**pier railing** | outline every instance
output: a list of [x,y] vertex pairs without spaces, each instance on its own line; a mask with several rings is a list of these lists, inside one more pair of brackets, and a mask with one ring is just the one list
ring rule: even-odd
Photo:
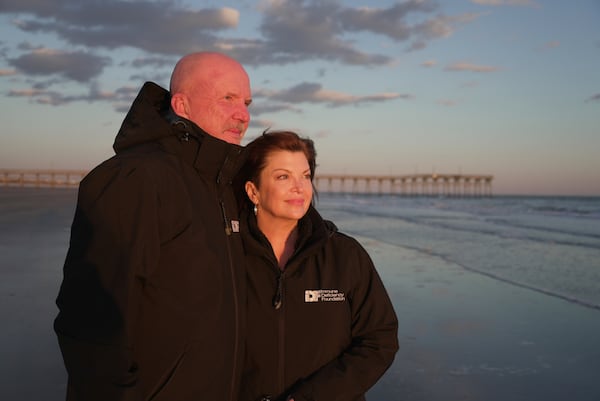
[[81,170],[64,170],[42,169],[0,169],[0,185],[5,186],[50,187],[77,187],[82,179],[89,171]]
[[459,197],[491,197],[493,176],[489,175],[469,174],[422,174],[400,175],[361,175],[339,174],[320,174],[315,177],[315,185],[318,190],[324,192],[359,193],[394,194],[402,196],[436,196]]
[[[493,175],[461,174],[423,174],[401,175],[363,175],[341,174],[320,174],[315,177],[315,185],[318,191],[324,192],[385,194],[396,194],[402,196],[437,196],[460,197],[487,197],[492,196]],[[70,170],[0,169],[0,186],[59,187],[77,187],[88,171],[84,170]]]

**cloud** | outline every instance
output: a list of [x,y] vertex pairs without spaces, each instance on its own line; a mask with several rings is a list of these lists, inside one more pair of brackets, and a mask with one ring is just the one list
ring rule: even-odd
[[479,83],[475,81],[468,81],[470,82],[465,82],[460,85],[461,88],[473,88],[479,86]]
[[402,41],[410,39],[413,34],[413,26],[408,23],[408,16],[412,14],[423,13],[423,14],[430,13],[436,10],[437,6],[433,2],[425,1],[412,0],[401,3],[398,3],[386,9],[380,8],[364,7],[353,9],[349,8],[340,10],[339,14],[342,27],[349,31],[367,31],[387,36],[397,41]]
[[38,87],[17,90],[13,89],[8,92],[8,97],[21,97],[28,98],[35,103],[56,106],[64,105],[75,102],[88,101],[86,102],[99,101],[110,102],[114,104],[116,110],[121,110],[121,102],[125,108],[124,111],[128,110],[139,89],[132,87],[122,87],[113,92],[104,91],[100,90],[98,84],[94,83],[89,88],[87,94],[79,95],[66,95],[60,92]]
[[35,50],[31,52],[9,60],[8,63],[23,73],[29,75],[39,76],[50,75],[59,75],[78,82],[85,82],[101,74],[104,67],[110,63],[110,60],[104,57],[96,56],[88,52],[79,51],[71,52],[62,51],[44,48]]
[[499,69],[498,67],[473,64],[468,62],[459,62],[449,65],[444,68],[445,71],[468,71],[482,73],[486,73],[498,71]]
[[173,67],[173,62],[172,58],[156,56],[146,57],[137,58],[131,61],[131,66],[137,68],[147,67],[150,66],[154,68],[162,68],[166,67],[171,68]]
[[384,55],[370,54],[357,50],[348,40],[344,40],[343,36],[344,30],[339,19],[341,8],[336,1],[322,2],[308,2],[301,0],[273,0],[263,3],[262,8],[264,16],[260,27],[260,31],[264,37],[263,51],[262,56],[269,62],[281,64],[304,61],[308,59],[321,59],[353,65],[379,65],[392,63],[392,59]]
[[[36,101],[57,105],[81,99],[89,102],[96,98],[92,92],[80,96],[60,95],[66,80],[88,86],[101,79],[107,67],[127,65],[135,67],[135,74],[122,78],[123,82],[110,81],[115,86],[125,85],[126,80],[156,80],[169,74],[176,57],[197,50],[226,51],[246,66],[281,65],[315,60],[364,67],[390,66],[395,63],[394,56],[387,53],[363,49],[356,39],[360,33],[366,32],[396,43],[405,43],[407,50],[417,50],[425,47],[432,41],[452,35],[458,27],[477,18],[476,13],[451,16],[440,15],[438,3],[433,0],[408,0],[385,7],[350,7],[337,0],[263,0],[259,6],[260,18],[255,38],[236,33],[243,13],[231,7],[199,8],[174,0],[141,1],[137,0],[109,0],[101,1],[57,0],[52,2],[32,0],[3,0],[0,15],[13,17],[13,26],[41,43],[22,42],[16,46],[2,40],[5,67],[1,67],[4,75],[15,70],[22,82],[46,91],[35,96]],[[310,92],[298,93],[309,88],[301,84],[284,95],[301,97],[306,102],[322,103],[333,107],[349,104],[364,104],[400,98],[410,99],[411,95],[384,93],[371,96],[354,96],[321,88]],[[123,58],[133,50],[139,57]],[[264,109],[282,107],[278,104],[267,104]]]
[[313,83],[305,82],[287,89],[276,91],[260,91],[254,95],[267,97],[271,100],[294,104],[301,103],[316,103],[325,104],[331,107],[338,107],[348,105],[357,105],[367,103],[383,102],[398,99],[413,99],[414,95],[393,93],[382,93],[373,95],[361,96],[357,96],[335,91],[323,89],[322,85],[318,83]]
[[437,62],[434,60],[428,60],[421,63],[421,66],[426,67],[433,67],[437,65]]
[[585,102],[600,102],[600,93],[597,93],[588,98]]
[[13,69],[0,69],[0,76],[7,76],[16,75],[17,73],[17,71]]
[[[259,9],[262,14],[258,38],[221,36],[226,31],[234,32],[240,21],[241,12],[231,7],[194,9],[172,0],[142,1],[108,0],[101,2],[66,0],[49,2],[14,0],[4,0],[0,13],[19,15],[12,23],[23,32],[47,36],[52,35],[66,43],[100,51],[127,48],[139,49],[156,58],[176,56],[199,50],[215,50],[226,51],[247,65],[283,64],[302,62],[308,60],[322,60],[351,65],[376,66],[393,64],[393,58],[385,54],[371,53],[361,50],[351,38],[357,33],[367,32],[385,37],[395,42],[407,42],[409,51],[424,48],[430,41],[451,35],[457,26],[472,21],[477,15],[444,16],[436,14],[439,6],[433,0],[408,0],[385,8],[344,6],[339,0],[265,0],[260,3]],[[36,50],[33,45],[27,44],[22,50]]]
[[[274,126],[274,122],[270,120],[261,119],[257,119],[253,117],[250,121],[249,127],[255,129],[259,129],[263,131],[270,128]],[[259,135],[257,134],[252,136],[246,135],[243,140],[249,141],[256,138]],[[251,115],[253,116],[255,115],[254,111],[253,109]]]
[[264,51],[261,55],[264,61],[283,64],[311,59],[319,59],[339,62],[344,64],[372,66],[392,64],[393,60],[390,56],[373,53],[366,53],[358,49],[349,37],[362,31],[383,36],[395,42],[407,42],[410,50],[424,48],[429,41],[449,36],[454,32],[456,25],[468,22],[474,19],[476,15],[465,15],[456,17],[432,16],[437,10],[437,3],[429,0],[411,0],[396,4],[386,8],[362,7],[357,8],[343,7],[339,1],[270,0],[262,2],[261,10],[264,14],[260,29],[265,42],[260,45]]
[[469,0],[474,4],[490,6],[525,6],[538,7],[539,5],[538,3],[532,0]]
[[437,101],[437,103],[443,106],[450,107],[452,107],[458,104],[459,103],[455,100],[449,99],[441,99]]
[[[253,101],[250,111],[252,116],[268,113],[274,113],[286,111],[290,111],[296,113],[302,113],[302,110],[295,106],[291,104],[267,102],[261,103],[262,102]],[[256,93],[254,97],[256,99]]]
[[437,11],[438,7],[437,3],[420,0],[412,0],[395,4],[388,8],[378,8],[365,7],[354,9],[345,9],[340,12],[340,17],[343,27],[350,31],[367,31],[386,36],[397,42],[406,41],[411,42],[409,49],[414,50],[424,48],[429,41],[447,37],[453,34],[457,26],[470,22],[479,16],[475,14],[464,14],[459,16],[427,15]]
[[111,49],[128,46],[154,53],[177,55],[200,49],[214,49],[215,36],[214,32],[237,27],[239,20],[239,11],[229,7],[194,10],[183,7],[172,1],[138,1],[106,0],[102,2],[88,2],[69,0],[52,3],[50,8],[45,2],[7,0],[3,12],[14,12],[28,16],[13,22],[24,32],[43,34],[54,34],[68,43],[90,47],[101,47]]

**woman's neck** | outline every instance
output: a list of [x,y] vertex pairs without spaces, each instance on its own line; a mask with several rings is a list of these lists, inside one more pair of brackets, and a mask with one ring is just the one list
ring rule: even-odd
[[295,249],[295,245],[297,238],[297,225],[298,221],[272,222],[263,221],[265,220],[258,217],[257,221],[258,227],[268,240],[271,245],[273,251],[278,263],[279,269],[284,270],[286,263],[292,255]]

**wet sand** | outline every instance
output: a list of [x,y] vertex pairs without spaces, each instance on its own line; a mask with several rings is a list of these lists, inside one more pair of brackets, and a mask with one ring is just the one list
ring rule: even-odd
[[0,188],[0,309],[3,325],[0,336],[0,399],[4,401],[57,401],[65,399],[66,374],[52,326],[57,310],[54,302],[60,284],[62,265],[64,260],[76,194],[75,190],[59,189],[31,189],[27,201],[23,201],[23,190]]
[[[370,252],[393,300],[400,323],[399,337],[401,348],[392,367],[369,393],[369,401],[440,401],[457,400],[490,401],[598,401],[600,397],[600,312],[472,273],[432,256],[358,237]],[[0,187],[0,301],[3,327],[0,334],[0,400],[28,400],[58,401],[64,399],[66,374],[51,325],[57,311],[54,302],[60,284],[61,274],[75,202],[75,190],[38,190],[23,203],[21,194]]]
[[362,238],[362,242],[367,247],[385,282],[399,318],[399,335],[400,349],[392,367],[369,393],[371,401],[432,401],[455,400],[490,401],[600,401],[600,311],[562,300],[473,273],[433,256],[375,242]]

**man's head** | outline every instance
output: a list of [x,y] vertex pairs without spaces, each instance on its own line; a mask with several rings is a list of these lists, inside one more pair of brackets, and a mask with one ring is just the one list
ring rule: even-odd
[[176,65],[171,77],[170,88],[172,97],[171,106],[176,114],[190,120],[196,124],[210,135],[230,143],[239,144],[248,126],[250,119],[248,107],[252,100],[249,79],[247,73],[239,62],[223,54],[211,52],[199,52],[184,56]]

